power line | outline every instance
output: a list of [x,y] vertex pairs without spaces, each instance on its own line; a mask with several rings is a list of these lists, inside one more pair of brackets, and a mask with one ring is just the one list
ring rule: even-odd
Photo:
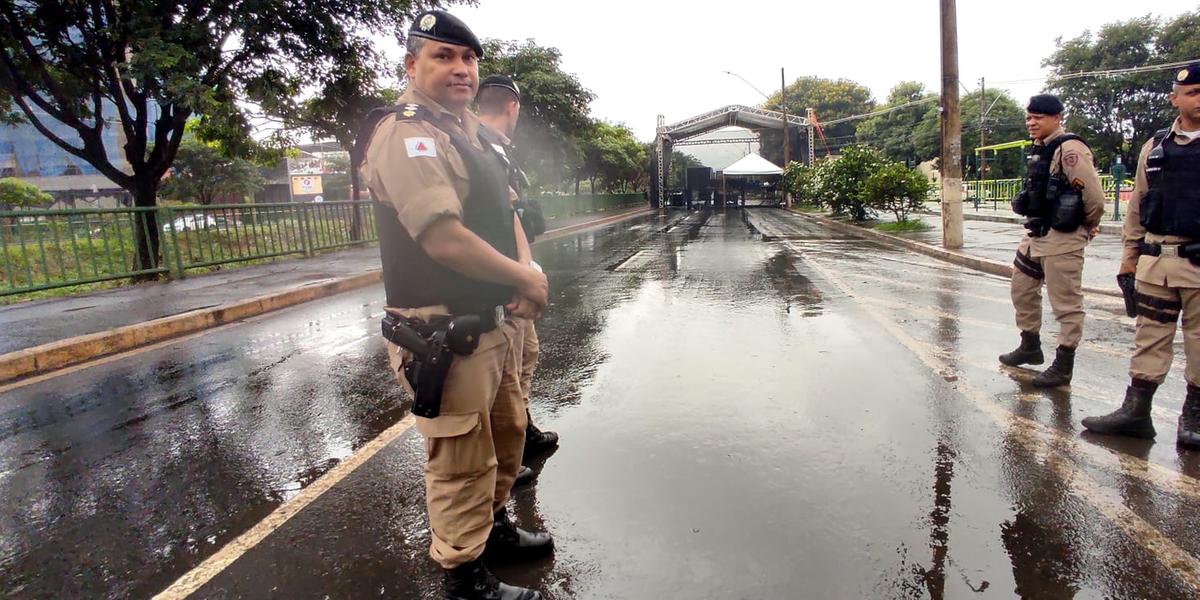
[[[1165,70],[1188,66],[1200,59],[1191,60],[1136,67],[1079,72],[1041,78],[1001,81],[995,81],[993,85],[1035,82],[1042,81],[1049,82],[1094,77],[1107,77]],[[886,114],[897,110],[938,100],[938,96],[932,96],[891,107],[862,114],[845,117],[821,123],[822,127],[850,121]]]
[[1091,77],[1105,77],[1157,71],[1185,67],[1197,61],[1197,59],[1146,66],[1102,70],[1070,73],[1059,75],[1054,75],[1043,78],[1003,81],[994,82],[1000,84],[1024,83],[1042,81],[1059,81]]

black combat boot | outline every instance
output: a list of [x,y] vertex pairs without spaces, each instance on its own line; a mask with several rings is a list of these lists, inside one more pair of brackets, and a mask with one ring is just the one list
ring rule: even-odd
[[516,559],[531,558],[546,554],[553,549],[553,540],[549,533],[541,532],[532,532],[517,527],[510,519],[504,507],[495,514],[493,526],[486,545],[485,553],[489,558],[506,559]]
[[514,486],[525,485],[532,483],[535,477],[535,472],[530,468],[526,466],[521,466],[516,475],[514,482]]
[[444,569],[444,590],[446,600],[542,600],[542,595],[538,592],[530,589],[513,586],[500,582],[486,567],[480,558],[452,569]]
[[1192,449],[1200,449],[1200,387],[1187,384],[1187,393],[1181,414],[1178,420],[1177,445],[1181,447]]
[[527,410],[527,426],[525,439],[524,456],[525,460],[539,455],[557,446],[559,437],[557,433],[548,431],[543,431],[535,426],[532,419]]
[[1089,431],[1099,434],[1128,436],[1149,439],[1154,438],[1156,434],[1150,414],[1152,399],[1158,384],[1135,378],[1128,387],[1122,406],[1108,415],[1084,418],[1081,423]]
[[1056,351],[1056,356],[1051,366],[1035,377],[1032,381],[1033,385],[1039,387],[1055,387],[1069,384],[1072,378],[1075,355],[1076,349],[1063,346],[1059,346]]
[[999,361],[1003,364],[1010,366],[1018,366],[1026,364],[1040,365],[1044,363],[1044,356],[1040,344],[1040,335],[1037,333],[1025,332],[1021,332],[1021,342],[1019,346],[1011,352],[999,356]]

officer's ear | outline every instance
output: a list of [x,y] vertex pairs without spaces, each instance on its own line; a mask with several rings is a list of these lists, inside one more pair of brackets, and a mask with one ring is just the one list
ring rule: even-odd
[[404,61],[404,67],[407,77],[410,81],[414,78],[415,72],[415,68],[416,56],[410,52],[405,54]]

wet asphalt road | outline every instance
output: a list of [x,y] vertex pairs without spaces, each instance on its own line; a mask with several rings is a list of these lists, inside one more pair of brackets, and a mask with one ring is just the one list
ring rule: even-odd
[[[1070,390],[1036,391],[1027,384],[1033,372],[999,367],[994,357],[1016,343],[1006,282],[923,257],[837,236],[794,215],[763,209],[650,217],[538,245],[534,254],[551,276],[554,305],[539,327],[544,348],[531,406],[536,422],[563,435],[563,446],[546,461],[536,486],[516,491],[512,510],[520,523],[553,531],[558,549],[551,559],[496,568],[503,578],[538,587],[554,598],[1192,598],[1200,585],[1200,542],[1194,516],[1200,506],[1200,457],[1176,451],[1172,441],[1183,392],[1181,354],[1155,409],[1161,443],[1123,443],[1080,437],[1078,419],[1116,406],[1123,390],[1133,327],[1114,298],[1088,297],[1085,337]],[[0,597],[146,597],[160,591],[405,415],[407,405],[390,376],[377,328],[381,290],[372,287],[278,312],[0,393]],[[195,598],[438,598],[439,571],[427,557],[420,436],[409,430],[212,578]],[[793,234],[763,243],[750,225],[764,220]]]

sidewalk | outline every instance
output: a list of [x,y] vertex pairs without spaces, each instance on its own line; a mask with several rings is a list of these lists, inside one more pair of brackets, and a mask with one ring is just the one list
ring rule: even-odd
[[[975,208],[972,201],[964,201],[963,208],[964,220],[1000,222],[1022,224],[1026,219],[1013,213],[1008,203],[1000,203],[984,202],[980,204],[979,208]],[[1105,207],[1105,212],[1100,225],[1101,233],[1108,234],[1120,235],[1122,222],[1113,220],[1112,204],[1110,200]],[[940,215],[940,202],[925,202],[925,209],[928,213]],[[1127,201],[1121,203],[1121,215],[1123,220],[1128,205]]]
[[[45,299],[10,305],[0,306],[0,321],[5,325],[0,340],[0,355],[77,337],[233,303],[375,272],[379,270],[379,249],[374,245],[301,259],[293,259],[209,273],[175,281],[127,286],[80,296]],[[642,212],[639,208],[630,211],[606,212],[549,220],[547,233]]]
[[[1018,243],[1026,231],[1019,222],[998,222],[964,219],[964,242],[963,253],[1000,262],[1012,263]],[[1121,240],[1119,235],[1103,233],[1092,240],[1085,250],[1085,260],[1082,284],[1087,287],[1116,289],[1115,276],[1118,270],[1121,256]],[[940,214],[915,216],[932,228],[926,231],[902,233],[895,235],[940,247],[942,238],[942,223]]]

